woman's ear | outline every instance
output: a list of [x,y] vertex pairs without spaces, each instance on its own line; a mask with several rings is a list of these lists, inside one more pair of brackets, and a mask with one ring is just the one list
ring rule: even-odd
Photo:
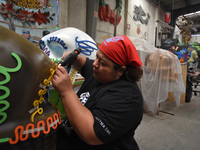
[[126,69],[126,66],[121,66],[121,68],[119,70],[119,76],[123,76],[124,73]]

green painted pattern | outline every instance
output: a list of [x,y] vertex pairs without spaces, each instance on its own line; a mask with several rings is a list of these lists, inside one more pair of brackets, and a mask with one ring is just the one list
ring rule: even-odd
[[[0,104],[2,104],[5,106],[1,108],[0,109],[0,124],[1,124],[7,119],[7,115],[4,111],[8,109],[10,105],[10,103],[9,102],[5,100],[10,94],[10,89],[8,87],[4,86],[2,86],[10,81],[10,76],[9,72],[17,72],[22,66],[22,62],[20,58],[16,53],[12,53],[12,55],[17,61],[17,66],[14,68],[7,68],[3,66],[0,66],[0,74],[4,75],[5,77],[6,78],[2,81],[0,81],[0,90],[5,92],[4,93],[4,94],[0,96]],[[6,137],[7,138],[2,138],[0,139],[0,143],[5,142],[6,142],[10,139]]]
[[0,138],[0,143],[6,142],[9,141],[9,138],[2,138],[1,140]]

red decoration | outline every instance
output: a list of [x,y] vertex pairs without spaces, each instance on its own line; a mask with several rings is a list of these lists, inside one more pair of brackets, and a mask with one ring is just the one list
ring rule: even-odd
[[28,11],[24,9],[22,10],[20,9],[18,13],[18,17],[21,21],[23,24],[24,22],[29,23],[27,24],[31,26],[31,22],[34,22],[36,20],[32,17],[34,16],[34,12],[28,12]]
[[[111,9],[109,5],[105,3],[105,2],[104,0],[100,0],[98,13],[99,17],[99,18],[101,21],[105,21],[108,22],[108,20],[111,24],[115,24],[116,15],[114,11],[112,10]],[[116,24],[118,25],[121,20],[121,17],[120,12],[117,17]]]
[[100,6],[102,7],[99,7],[98,16],[99,14],[99,18],[102,22],[104,20],[103,15],[103,11],[105,10],[102,10],[106,8],[104,6]]
[[140,34],[140,28],[138,26],[137,30],[137,34]]
[[168,23],[168,25],[171,21],[171,13],[170,12],[166,12],[165,15],[165,23]]
[[49,13],[43,12],[45,13],[41,13],[40,9],[39,8],[38,13],[35,13],[34,16],[35,21],[38,22],[39,25],[43,23],[46,24],[48,22],[49,23],[50,22],[49,19],[46,18],[49,16]]
[[104,21],[106,21],[106,22],[110,20],[111,14],[111,9],[109,5],[107,3],[106,5],[106,10],[102,13],[104,13]]
[[[17,17],[18,20],[19,18],[22,23],[26,23],[31,26],[31,23],[34,23],[35,21],[39,24],[38,25],[49,23],[51,21],[47,18],[49,17],[52,20],[54,19],[50,16],[49,16],[49,12],[46,12],[42,13],[39,8],[38,12],[29,12],[28,10],[22,9],[24,10],[20,9],[13,9],[13,4],[9,2],[5,3],[7,4],[1,3],[0,8],[0,12],[4,18],[8,18]],[[14,23],[13,24],[14,26]]]
[[1,3],[1,7],[0,12],[1,12],[3,17],[12,17],[9,15],[13,15],[16,16],[16,11],[17,10],[13,9],[13,7],[12,3],[6,3],[6,5],[3,3]]

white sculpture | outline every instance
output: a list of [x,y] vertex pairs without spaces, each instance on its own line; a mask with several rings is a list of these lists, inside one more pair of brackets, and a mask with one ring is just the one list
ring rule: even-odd
[[[76,28],[70,27],[66,27],[68,28],[61,29],[47,35],[42,38],[41,39],[39,43],[42,49],[51,59],[55,61],[60,60],[64,53],[65,53],[68,51],[72,51],[79,47],[83,50],[82,51],[80,55],[82,55],[86,57],[91,59],[95,59],[96,54],[97,46],[95,42],[89,35],[82,31]],[[73,84],[75,81],[75,77],[77,72],[74,69],[73,71],[73,67],[72,67],[69,73],[70,76]]]

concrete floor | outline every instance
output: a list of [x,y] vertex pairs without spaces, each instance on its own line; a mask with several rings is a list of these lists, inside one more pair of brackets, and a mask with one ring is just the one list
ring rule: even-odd
[[[200,150],[200,94],[197,94],[197,96],[192,96],[190,103],[181,103],[177,108],[175,102],[169,101],[166,102],[166,107],[165,111],[173,114],[170,114],[159,112],[159,115],[153,115],[149,113],[144,113],[143,119],[141,125],[137,129],[135,134],[135,138],[141,150]],[[198,91],[200,88],[198,85]]]

